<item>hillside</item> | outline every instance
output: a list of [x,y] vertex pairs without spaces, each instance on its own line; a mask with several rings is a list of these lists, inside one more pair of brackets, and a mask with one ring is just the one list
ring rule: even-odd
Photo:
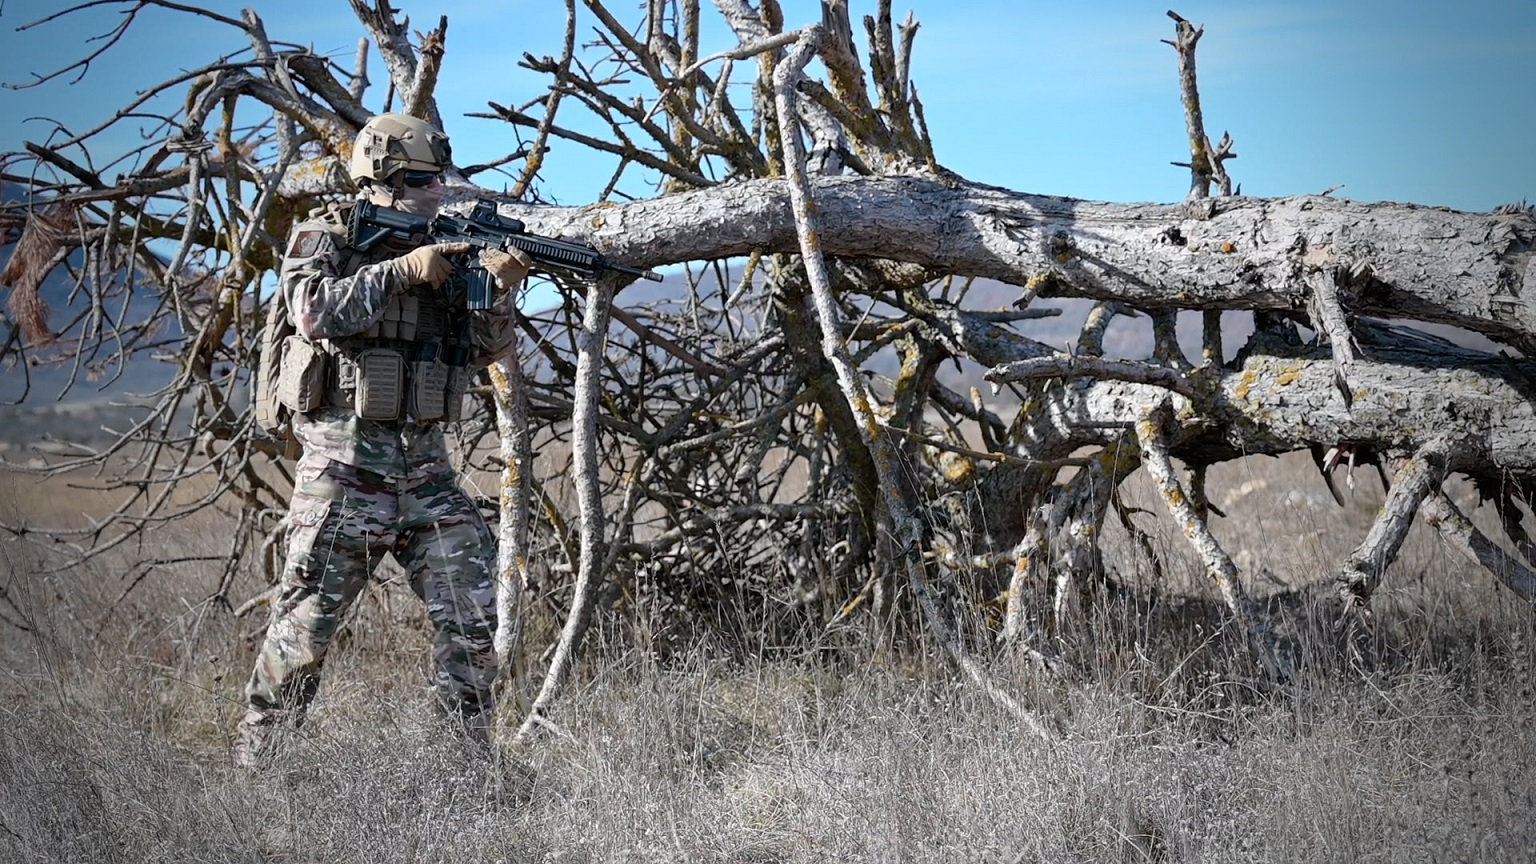
[[[0,442],[19,443],[46,436],[83,440],[101,437],[100,426],[121,422],[135,405],[174,379],[174,365],[155,358],[153,350],[140,350],[129,356],[113,356],[118,340],[104,340],[111,347],[77,357],[74,347],[87,328],[99,328],[105,335],[149,317],[160,303],[160,296],[140,283],[130,293],[120,275],[104,298],[101,310],[92,310],[91,299],[76,282],[85,262],[78,250],[39,285],[39,295],[48,310],[47,323],[59,338],[51,345],[27,349],[25,363],[10,353],[0,363]],[[11,286],[0,286],[4,303],[0,318],[0,332],[8,339],[17,320]],[[13,201],[25,199],[24,189],[14,184],[0,183],[0,200]],[[0,248],[0,271],[15,252],[14,237]],[[160,335],[159,342],[176,335],[174,330]]]

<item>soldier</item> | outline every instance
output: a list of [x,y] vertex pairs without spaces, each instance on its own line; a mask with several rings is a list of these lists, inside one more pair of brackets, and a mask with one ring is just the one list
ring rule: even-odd
[[[289,513],[286,560],[265,640],[246,688],[248,710],[239,725],[232,756],[239,767],[259,766],[277,726],[300,723],[318,688],[326,652],[339,624],[386,552],[402,564],[435,629],[432,687],[437,707],[455,730],[482,744],[487,742],[497,665],[491,641],[496,625],[493,539],[482,516],[460,487],[448,459],[441,423],[458,418],[469,377],[512,345],[512,298],[532,263],[520,250],[480,252],[480,263],[496,278],[497,295],[491,311],[469,311],[447,294],[453,256],[469,254],[469,244],[385,243],[362,254],[348,245],[350,201],[330,207],[293,228],[278,281],[296,335],[285,339],[275,397],[293,411],[292,430],[302,446]],[[385,114],[372,117],[358,133],[349,169],[366,200],[423,217],[434,215],[444,196],[441,173],[451,163],[445,134],[411,115]]]

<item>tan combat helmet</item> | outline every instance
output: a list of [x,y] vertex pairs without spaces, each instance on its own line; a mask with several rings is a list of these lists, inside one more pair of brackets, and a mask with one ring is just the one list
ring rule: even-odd
[[361,129],[354,144],[349,170],[352,179],[360,184],[365,180],[382,184],[389,183],[397,171],[441,172],[451,163],[451,150],[447,136],[423,120],[406,114],[388,113],[373,116]]

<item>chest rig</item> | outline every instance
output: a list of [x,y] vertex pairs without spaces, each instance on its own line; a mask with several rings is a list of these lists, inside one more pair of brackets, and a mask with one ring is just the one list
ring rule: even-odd
[[469,351],[466,322],[456,320],[465,314],[444,302],[441,293],[428,286],[413,286],[408,293],[393,295],[381,319],[365,331],[354,336],[329,341],[327,352],[332,372],[328,377],[327,404],[350,408],[362,419],[388,421],[410,419],[426,422],[459,419],[469,379]]
[[[361,419],[390,422],[413,420],[426,423],[458,420],[462,413],[463,397],[471,378],[468,312],[462,303],[452,304],[442,290],[419,284],[402,293],[392,294],[380,319],[363,332],[312,346],[309,375],[323,393],[320,404],[349,409]],[[362,266],[381,262],[409,250],[382,247],[362,253],[347,245],[342,248],[341,277],[354,275]],[[339,239],[345,237],[346,213],[331,212],[324,220],[338,229]]]

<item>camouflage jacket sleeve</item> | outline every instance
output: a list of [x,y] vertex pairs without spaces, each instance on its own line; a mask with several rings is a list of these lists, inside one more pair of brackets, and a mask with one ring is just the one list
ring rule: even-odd
[[311,221],[299,224],[293,232],[280,272],[280,284],[297,331],[311,340],[342,338],[363,331],[380,319],[394,290],[402,289],[400,277],[387,262],[364,265],[351,274],[343,274],[349,254],[338,241],[338,236],[323,223]]
[[493,309],[470,313],[470,336],[474,354],[472,362],[474,366],[488,366],[503,354],[515,340],[516,328],[513,310],[513,292],[498,289],[495,294]]

